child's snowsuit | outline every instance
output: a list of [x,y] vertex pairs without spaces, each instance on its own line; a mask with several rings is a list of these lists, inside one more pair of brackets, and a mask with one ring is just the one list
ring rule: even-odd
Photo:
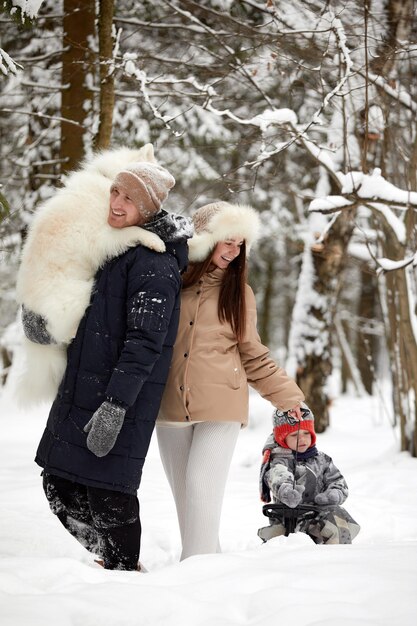
[[[266,443],[263,450],[264,455],[260,475],[261,499],[266,503],[271,501],[271,491],[274,502],[281,502],[279,495],[281,487],[286,484],[293,488],[295,470],[295,483],[298,492],[302,494],[300,503],[317,504],[315,500],[317,495],[331,492],[331,498],[335,504],[324,504],[322,511],[316,513],[313,518],[307,518],[301,513],[297,523],[296,530],[306,533],[318,544],[350,544],[361,528],[341,505],[346,500],[348,493],[348,488],[344,478],[329,456],[319,451],[313,446],[303,453],[298,453],[296,462],[295,454],[292,450],[278,446],[272,433]],[[258,534],[265,541],[285,533],[285,529],[282,524],[271,521],[269,526],[259,529]]]

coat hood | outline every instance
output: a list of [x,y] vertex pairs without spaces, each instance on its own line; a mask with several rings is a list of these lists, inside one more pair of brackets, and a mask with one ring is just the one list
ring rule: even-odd
[[192,222],[191,218],[168,212],[162,209],[158,213],[153,219],[142,226],[145,229],[158,235],[164,243],[173,242],[186,241],[192,237],[194,232],[193,222]]
[[192,237],[194,230],[193,224],[191,218],[168,212],[162,209],[151,221],[142,226],[142,228],[157,235],[164,244],[167,251],[176,256],[179,267],[181,273],[186,269],[188,262],[188,248],[186,244],[188,240]]

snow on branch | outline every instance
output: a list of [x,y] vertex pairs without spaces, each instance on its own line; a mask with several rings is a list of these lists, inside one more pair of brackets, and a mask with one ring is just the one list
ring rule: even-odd
[[12,0],[13,6],[20,9],[22,13],[22,16],[26,16],[30,18],[30,19],[34,19],[37,15],[40,8],[44,0]]
[[[258,127],[264,135],[270,126],[279,126],[286,125],[292,128],[297,124],[297,118],[296,114],[293,110],[286,108],[278,109],[270,108],[266,108],[262,113],[250,118],[243,118],[238,116],[228,109],[221,110],[212,105],[212,100],[217,94],[213,86],[209,84],[202,84],[194,77],[167,80],[161,81],[161,79],[148,77],[144,70],[137,68],[136,63],[137,56],[132,53],[126,53],[123,57],[124,71],[128,76],[136,78],[140,85],[140,90],[146,102],[151,109],[155,117],[163,122],[166,127],[177,135],[180,135],[171,128],[170,122],[175,118],[161,114],[158,109],[152,102],[148,87],[157,84],[161,82],[175,84],[182,84],[186,83],[190,85],[196,90],[199,95],[205,97],[206,101],[203,108],[219,117],[226,117],[241,125],[249,125]],[[260,157],[261,161],[271,156],[276,151],[272,151]]]
[[18,69],[22,69],[22,66],[17,63],[0,47],[0,70],[5,76],[9,73],[16,74]]
[[350,56],[350,52],[346,44],[346,35],[341,20],[337,18],[330,12],[329,12],[332,19],[332,27],[341,53],[345,64],[345,71],[343,75],[332,91],[326,95],[320,108],[313,118],[313,122],[319,122],[319,116],[322,110],[326,107],[328,103],[335,95],[339,93],[351,74],[353,65]]
[[342,193],[347,194],[356,194],[358,198],[370,201],[377,201],[406,207],[411,205],[417,207],[417,192],[412,192],[401,189],[386,180],[381,174],[380,168],[375,168],[370,176],[359,171],[351,171],[343,177]]
[[[346,174],[337,173],[342,184],[341,195],[328,196],[312,200],[309,207],[311,213],[317,212],[325,214],[333,213],[338,215],[343,209],[365,206],[380,216],[400,245],[405,246],[407,241],[407,233],[404,221],[394,213],[393,208],[407,210],[417,208],[417,193],[402,189],[390,183],[382,176],[380,168],[376,168],[371,175],[358,171],[352,171]],[[417,253],[401,260],[393,260],[385,258],[376,258],[371,252],[368,245],[368,251],[378,267],[377,273],[392,271],[404,268],[410,265],[417,266]]]
[[296,124],[297,120],[296,113],[292,110],[287,108],[279,109],[265,109],[263,113],[259,114],[254,117],[245,119],[237,116],[228,109],[222,110],[217,109],[208,101],[205,108],[211,112],[219,116],[225,116],[243,125],[252,125],[260,128],[263,134],[272,125]]
[[[322,103],[309,122],[299,131],[293,140],[302,139],[307,140],[306,133],[313,125],[321,125],[320,115],[325,110],[331,99],[340,93],[348,80],[352,72],[353,64],[350,57],[350,52],[346,43],[346,35],[341,20],[335,17],[333,13],[329,10],[329,16],[332,23],[331,29],[334,33],[336,40],[338,46],[345,65],[345,72],[335,86],[324,98]],[[333,168],[329,162],[323,162],[324,166],[331,171]]]
[[[136,65],[137,55],[133,53],[125,53],[123,56],[124,72],[129,76],[137,79],[140,86],[140,91],[145,101],[150,108],[155,118],[160,120],[165,126],[174,136],[178,137],[182,134],[172,128],[171,123],[174,117],[161,114],[157,107],[153,104],[149,93],[148,86],[153,84],[157,84],[161,80],[149,78],[145,71],[140,69]],[[175,84],[182,84],[187,83],[193,86],[199,93],[207,98],[216,94],[211,85],[203,85],[194,77],[187,79],[182,78],[177,80],[173,79],[168,82]]]
[[[417,112],[417,103],[412,98],[409,92],[396,80],[397,88],[392,87],[383,76],[374,74],[368,71],[367,79],[372,83],[381,89],[393,99],[398,101],[405,107],[414,112]],[[354,71],[364,77],[365,73],[359,68],[354,67]]]
[[64,122],[68,124],[82,128],[84,131],[94,135],[94,131],[87,127],[75,121],[68,118],[56,115],[57,116],[45,114],[41,112],[32,111],[28,110],[23,110],[8,108],[1,108],[2,113],[3,112],[24,115],[42,119],[47,119],[53,121],[60,122]]
[[350,200],[343,196],[331,195],[324,198],[317,198],[311,201],[309,207],[309,211],[313,213],[333,213],[342,209],[345,208],[354,206],[354,202]]
[[341,190],[341,195],[314,199],[310,204],[309,212],[333,213],[342,209],[365,205],[374,211],[380,213],[395,234],[399,242],[406,243],[406,231],[403,221],[396,216],[392,208],[407,210],[411,207],[417,207],[417,193],[401,189],[390,183],[382,176],[380,168],[375,168],[371,175],[358,171],[352,171],[345,174],[338,173],[338,177],[342,185]]
[[254,87],[261,95],[270,106],[274,106],[266,92],[262,88],[258,81],[254,77],[247,69],[244,64],[235,53],[235,50],[226,43],[223,37],[219,37],[218,33],[214,30],[206,23],[200,20],[197,16],[190,12],[182,9],[175,3],[168,0],[162,0],[164,3],[186,19],[203,27],[204,31],[216,38],[218,45],[224,49],[233,59],[235,67],[239,73],[241,73]]
[[[263,136],[271,126],[284,126],[290,131],[294,131],[297,121],[297,115],[293,110],[286,108],[278,109],[272,108],[267,108],[262,113],[247,119],[239,117],[228,109],[222,110],[216,109],[212,104],[210,98],[204,106],[207,110],[218,116],[225,116],[239,124],[257,126],[261,131]],[[252,161],[247,161],[242,165],[255,167],[290,146],[296,139],[278,143],[272,150],[266,150],[264,142],[262,145],[261,150],[257,157]]]
[[318,146],[312,138],[306,135],[311,126],[322,125],[321,115],[332,99],[341,92],[352,71],[352,63],[346,41],[346,35],[341,20],[330,11],[327,12],[330,26],[328,30],[333,32],[345,69],[334,88],[325,95],[321,104],[307,123],[299,126],[296,113],[288,108],[276,109],[265,92],[248,71],[230,46],[218,37],[218,33],[191,13],[170,0],[163,0],[165,4],[192,24],[198,26],[217,39],[224,50],[234,58],[235,68],[251,82],[264,99],[267,105],[263,112],[253,117],[243,118],[230,109],[219,109],[213,102],[217,94],[213,86],[209,84],[202,85],[193,77],[186,79],[168,81],[159,77],[148,76],[144,70],[136,67],[136,54],[124,54],[122,62],[125,73],[138,80],[143,97],[156,119],[161,120],[167,129],[177,136],[181,134],[172,129],[172,121],[177,117],[162,114],[152,97],[151,88],[155,85],[169,82],[173,84],[188,83],[196,89],[196,93],[190,96],[204,98],[202,108],[219,117],[225,117],[240,125],[257,126],[263,137],[271,127],[284,127],[291,137],[285,141],[277,142],[273,147],[267,146],[263,140],[257,157],[241,165],[249,167],[257,167],[267,160],[298,142],[302,142],[313,158],[325,168],[339,188],[340,184],[328,149]]
[[330,156],[327,150],[317,145],[312,141],[303,133],[300,138],[304,146],[316,161],[325,168],[328,173],[339,188],[341,188],[340,173],[336,172],[333,161]]
[[410,257],[397,261],[391,259],[385,258],[377,258],[375,259],[378,265],[377,274],[378,275],[383,272],[393,271],[404,268],[410,265],[417,266],[417,253]]
[[307,135],[307,131],[313,126],[322,124],[320,116],[333,97],[339,94],[352,73],[353,64],[350,57],[350,52],[346,43],[346,35],[341,21],[330,12],[331,27],[345,65],[345,72],[333,89],[325,96],[321,104],[308,123],[300,128],[297,127],[297,117],[294,111],[287,109],[275,110],[273,107],[265,110],[263,114],[249,119],[242,119],[235,115],[229,110],[220,111],[214,108],[210,100],[205,107],[218,115],[224,115],[241,124],[250,124],[258,126],[262,132],[266,131],[267,127],[273,125],[286,125],[293,135],[289,141],[280,143],[273,149],[268,151],[263,150],[256,160],[245,163],[245,165],[256,166],[265,160],[287,148],[297,141],[301,140],[314,158],[324,166],[335,181],[339,184],[332,160],[323,148],[317,146]]

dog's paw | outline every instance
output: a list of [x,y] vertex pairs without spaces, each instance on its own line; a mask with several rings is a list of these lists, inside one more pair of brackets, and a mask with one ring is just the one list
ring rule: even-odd
[[148,248],[158,252],[164,252],[166,248],[164,243],[159,236],[140,227],[131,227],[128,237],[125,243],[130,247],[133,247],[140,244]]

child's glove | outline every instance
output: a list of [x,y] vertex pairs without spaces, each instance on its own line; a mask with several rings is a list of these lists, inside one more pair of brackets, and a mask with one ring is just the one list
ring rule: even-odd
[[105,400],[95,412],[84,428],[84,432],[88,432],[87,443],[87,448],[98,457],[102,457],[108,454],[113,447],[115,443],[123,424],[124,418],[126,413],[126,409],[113,403]]
[[278,497],[281,502],[285,504],[291,508],[295,508],[301,501],[302,497],[305,487],[301,485],[296,485],[294,489],[291,484],[285,483],[280,486],[278,493]]
[[329,489],[325,491],[316,495],[315,498],[315,502],[320,505],[336,505],[341,503],[342,499],[342,494],[339,489]]

